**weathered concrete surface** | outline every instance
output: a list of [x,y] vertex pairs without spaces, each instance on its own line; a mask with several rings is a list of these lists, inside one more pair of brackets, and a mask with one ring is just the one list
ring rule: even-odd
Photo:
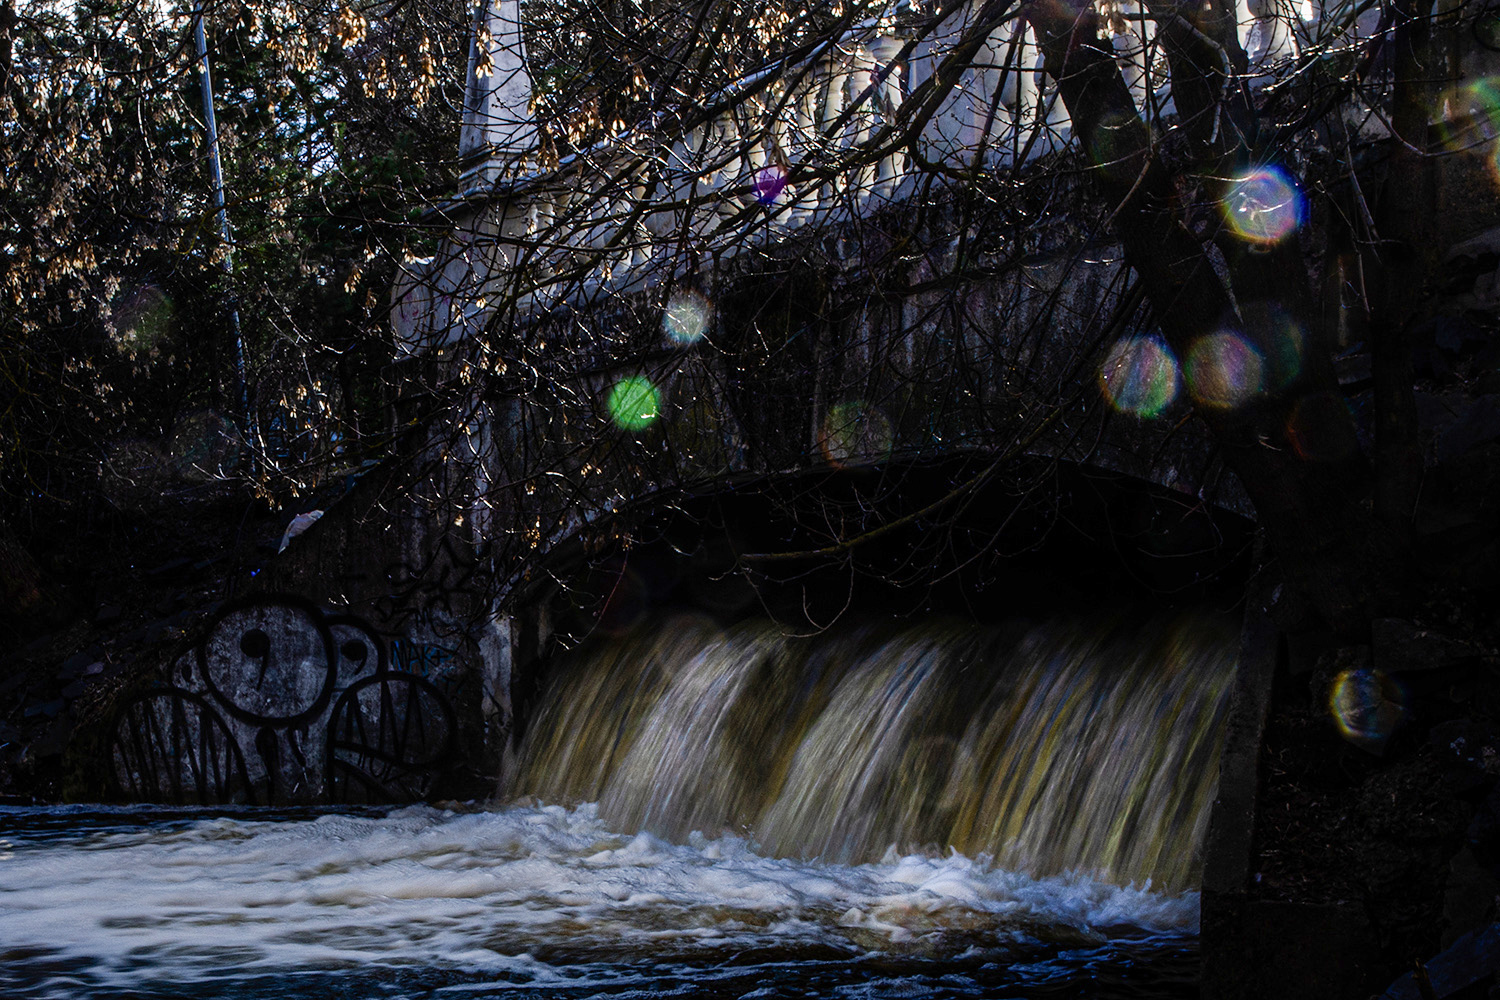
[[327,615],[313,604],[294,597],[276,596],[234,601],[211,618],[197,643],[154,683],[123,698],[105,736],[106,793],[111,799],[182,804],[241,803],[255,804],[398,803],[473,792],[472,776],[467,776],[456,705],[465,703],[466,669],[442,647],[420,644],[409,634],[393,642],[353,615]]
[[[1249,895],[1262,739],[1271,701],[1271,689],[1281,651],[1281,636],[1270,617],[1270,595],[1261,591],[1247,601],[1239,659],[1221,756],[1219,784],[1211,816],[1205,851],[1202,888],[1201,943],[1203,957],[1202,994],[1205,1000],[1236,1000],[1274,996],[1296,997],[1304,994],[1283,993],[1297,978],[1264,962],[1262,953],[1273,949],[1273,923],[1261,927],[1268,914],[1254,906]],[[1266,990],[1272,981],[1246,972],[1253,968],[1277,973],[1275,990]]]

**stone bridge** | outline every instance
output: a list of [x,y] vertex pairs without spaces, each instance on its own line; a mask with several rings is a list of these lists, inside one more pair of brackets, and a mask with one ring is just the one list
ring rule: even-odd
[[[1258,776],[1274,675],[1323,663],[1317,641],[1293,647],[1270,620],[1274,593],[1247,577],[1254,513],[1191,410],[1186,383],[1114,241],[1026,25],[1005,4],[960,4],[922,33],[873,22],[768,66],[712,97],[549,162],[532,101],[516,0],[491,0],[476,34],[493,45],[472,55],[460,190],[430,221],[445,234],[432,256],[403,262],[390,311],[402,378],[399,445],[259,578],[260,591],[220,611],[164,683],[130,697],[108,742],[114,791],[130,799],[352,802],[489,795],[537,695],[545,663],[559,650],[684,606],[725,621],[766,614],[797,631],[823,628],[848,613],[963,613],[986,621],[1090,607],[1212,599],[1246,616],[1203,878],[1204,996],[1264,995],[1267,980],[1297,996],[1332,995],[1371,950],[1363,903],[1296,904],[1253,897]],[[1241,10],[1241,37],[1254,65],[1268,68],[1306,46],[1339,57],[1376,31],[1377,5],[1333,7],[1277,17],[1271,3]],[[1153,56],[1153,19],[1140,3],[1113,3],[1114,45],[1139,105],[1169,117],[1172,103]],[[1489,269],[1500,246],[1489,201],[1449,196],[1444,245]],[[1264,957],[1285,944],[1287,925],[1320,948],[1299,950],[1302,973],[1327,959],[1329,985],[1303,988]],[[1253,227],[1287,209],[1272,181],[1227,208]],[[1477,160],[1466,153],[1433,166],[1440,193]],[[1430,125],[1493,125],[1449,100]],[[1389,138],[1378,115],[1346,120],[1373,141]],[[1338,309],[1342,264],[1315,290]],[[1264,358],[1224,354],[1211,363],[1258,365]]]
[[[681,603],[724,617],[767,612],[804,627],[822,627],[851,607],[1002,614],[1109,594],[1198,592],[1242,573],[1251,509],[1192,415],[1178,364],[1154,333],[1152,319],[1077,162],[1069,125],[1026,25],[1006,5],[959,5],[922,32],[873,21],[767,67],[693,107],[663,108],[654,121],[547,163],[514,0],[494,0],[475,33],[492,47],[472,54],[460,192],[431,219],[446,234],[431,257],[405,261],[391,300],[407,430],[393,458],[371,472],[259,579],[261,597],[227,612],[178,669],[170,698],[143,701],[128,731],[212,733],[200,771],[229,774],[265,799],[373,798],[486,792],[544,659],[558,648]],[[1170,92],[1154,74],[1153,20],[1128,2],[1113,19],[1115,45],[1140,104],[1170,115]],[[1311,9],[1291,22],[1266,10],[1242,10],[1242,38],[1256,63],[1270,67],[1304,44],[1332,45]],[[166,752],[143,745],[119,749],[117,780],[135,797],[178,797],[202,775],[152,770]],[[1345,47],[1373,29],[1368,13],[1339,25]],[[444,771],[463,747],[460,777]],[[267,675],[287,690],[264,695]]]
[[[1162,344],[1080,170],[1069,121],[1016,4],[960,3],[912,28],[896,16],[869,21],[766,66],[699,102],[657,108],[650,120],[556,158],[537,118],[517,0],[481,4],[460,150],[466,164],[457,197],[432,216],[445,235],[433,256],[403,261],[393,292],[391,320],[414,399],[447,401],[424,454],[446,464],[439,491],[477,544],[508,549],[494,564],[507,594],[542,553],[596,519],[653,497],[839,466],[911,466],[964,455],[1053,457],[1159,484],[1201,503],[1250,514],[1239,485],[1225,476],[1188,408],[1182,373]],[[1349,52],[1376,29],[1377,11],[1242,5],[1240,37],[1254,66],[1270,71],[1306,46]],[[1127,2],[1107,22],[1138,106],[1170,119],[1173,99],[1160,69],[1153,14]],[[1272,193],[1246,192],[1236,211],[1278,213]]]
[[[700,102],[658,108],[649,121],[558,157],[535,111],[517,0],[491,0],[476,23],[456,197],[430,219],[445,234],[431,257],[404,261],[391,300],[407,431],[398,448],[258,579],[258,595],[223,611],[161,689],[131,704],[115,750],[115,782],[128,797],[355,800],[485,792],[537,677],[532,665],[594,631],[620,629],[664,607],[688,605],[724,618],[767,612],[804,629],[824,626],[849,609],[1006,614],[1136,592],[1181,592],[1236,578],[1247,547],[1248,504],[1191,415],[1176,362],[1153,333],[1151,317],[1077,163],[1069,124],[1026,24],[1008,4],[956,4],[939,18],[910,18],[903,8],[768,64]],[[1287,20],[1268,7],[1241,10],[1242,39],[1255,64],[1270,67],[1306,45],[1357,45],[1371,15],[1322,28],[1314,10]],[[1157,73],[1152,16],[1127,2],[1110,18],[1116,50],[1140,105],[1170,116],[1171,93]]]
[[[463,342],[478,331],[570,307],[590,310],[622,295],[669,284],[686,274],[722,274],[730,261],[804,238],[836,240],[842,258],[871,266],[868,247],[846,245],[854,233],[898,204],[951,201],[978,191],[1008,200],[1018,197],[1015,175],[1071,149],[1071,126],[1054,85],[1042,71],[1040,50],[1016,3],[956,2],[918,27],[900,27],[905,6],[768,65],[701,101],[658,107],[647,121],[558,158],[540,139],[549,124],[536,121],[518,0],[482,3],[475,37],[490,40],[488,55],[473,52],[460,152],[465,165],[457,197],[437,213],[453,232],[434,256],[406,261],[394,294],[393,323],[400,349],[414,353]],[[1329,55],[1357,50],[1377,28],[1379,10],[1370,7],[1291,10],[1239,0],[1240,37],[1252,66],[1268,73],[1307,46]],[[1127,0],[1107,20],[1135,104],[1153,118],[1168,119],[1175,113],[1155,37],[1157,16]],[[985,192],[985,182],[1007,174],[1012,182]],[[1384,136],[1380,121],[1355,126]]]

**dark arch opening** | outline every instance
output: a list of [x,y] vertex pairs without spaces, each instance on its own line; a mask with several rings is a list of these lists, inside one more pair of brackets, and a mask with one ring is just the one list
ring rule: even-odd
[[1225,613],[1236,611],[1251,562],[1254,522],[1185,494],[1114,472],[1040,457],[1024,459],[954,497],[955,488],[972,480],[987,458],[970,454],[920,466],[813,470],[733,484],[714,492],[663,498],[593,524],[554,549],[530,586],[514,603],[524,627],[534,630],[513,668],[513,694],[519,740],[554,655],[592,638],[621,635],[676,611],[696,611],[724,623],[765,616],[797,632],[814,632],[853,619],[942,615],[984,623],[1111,610],[1127,616],[1206,606]]

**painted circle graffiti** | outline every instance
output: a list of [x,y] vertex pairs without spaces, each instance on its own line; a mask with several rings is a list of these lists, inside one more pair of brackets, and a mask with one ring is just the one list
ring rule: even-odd
[[243,605],[223,612],[210,629],[208,638],[197,650],[200,675],[213,697],[234,717],[249,724],[294,727],[314,718],[327,706],[334,685],[334,643],[329,628],[315,608],[283,600]]
[[454,751],[457,725],[453,710],[438,688],[424,678],[395,671],[361,680],[346,690],[333,708],[328,726],[327,765],[329,800],[336,802],[402,802],[426,798]]

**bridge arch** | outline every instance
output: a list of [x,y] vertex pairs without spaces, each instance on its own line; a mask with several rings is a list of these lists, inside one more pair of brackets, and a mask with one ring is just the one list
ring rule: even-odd
[[516,739],[522,735],[554,660],[579,646],[624,635],[684,611],[727,625],[747,619],[770,619],[791,634],[810,635],[838,625],[873,619],[941,617],[987,625],[1102,612],[1141,619],[1188,608],[1236,609],[1248,571],[1255,524],[1233,511],[1116,471],[1035,455],[996,466],[992,453],[972,452],[938,461],[819,469],[759,477],[699,492],[650,495],[555,542],[527,581],[506,598]]

